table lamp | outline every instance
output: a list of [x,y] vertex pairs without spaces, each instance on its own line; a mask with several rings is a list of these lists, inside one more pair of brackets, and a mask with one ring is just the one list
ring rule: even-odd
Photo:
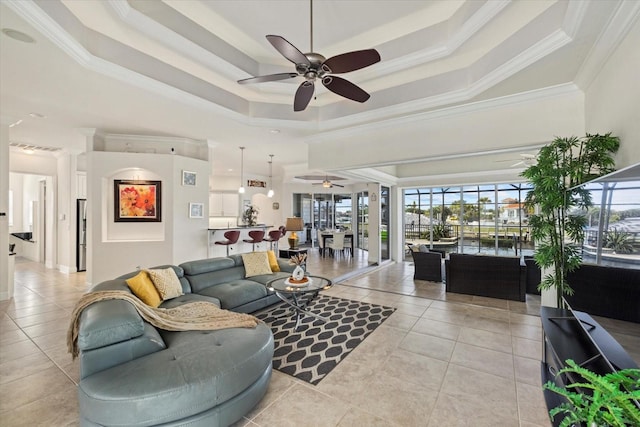
[[291,217],[286,219],[286,223],[285,228],[286,226],[287,231],[292,231],[288,239],[290,249],[296,249],[298,244],[298,237],[296,231],[303,231],[303,222],[302,218],[296,217]]

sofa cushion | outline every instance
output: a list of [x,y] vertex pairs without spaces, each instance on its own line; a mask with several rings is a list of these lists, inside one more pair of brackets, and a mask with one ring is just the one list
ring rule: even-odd
[[186,276],[192,276],[215,271],[228,269],[228,268],[236,266],[234,259],[222,257],[220,258],[215,258],[205,259],[187,262],[179,265],[183,269]]
[[229,280],[229,282],[208,287],[201,290],[200,294],[216,298],[220,301],[220,307],[223,309],[229,309],[266,297],[267,293],[265,286],[252,280],[244,279]]
[[274,251],[272,250],[268,250],[270,251],[267,251],[269,263],[272,272],[279,272],[280,268],[277,257],[276,256]]
[[182,286],[176,274],[172,268],[167,268],[165,269],[152,269],[146,270],[158,292],[163,300],[171,299],[179,296],[183,294]]
[[80,377],[81,379],[100,371],[116,366],[134,359],[165,349],[166,347],[164,342],[157,330],[151,324],[145,323],[143,324],[144,331],[142,335],[114,344],[88,350],[83,350],[80,354]]
[[239,328],[210,331],[163,332],[162,336],[167,345],[166,349],[94,374],[82,380],[78,387],[78,397],[81,414],[93,425],[158,425],[184,419],[222,404],[243,392],[264,375],[265,371],[271,369],[273,353],[273,338],[269,327],[260,323],[255,329]]
[[245,270],[245,277],[247,278],[258,275],[268,274],[272,273],[272,271],[269,262],[268,254],[265,252],[251,252],[249,253],[242,254],[243,262]]
[[133,277],[126,279],[125,281],[133,293],[144,303],[152,307],[158,307],[162,301],[162,298],[150,277],[147,271],[141,271]]
[[128,340],[139,336],[144,333],[144,323],[132,304],[123,300],[107,300],[97,304],[93,304],[85,308],[82,313],[80,318],[78,336],[78,348],[81,350],[88,350]]

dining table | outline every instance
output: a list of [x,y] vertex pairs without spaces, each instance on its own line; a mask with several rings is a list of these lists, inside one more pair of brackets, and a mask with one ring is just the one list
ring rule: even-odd
[[[322,241],[321,254],[324,259],[326,250],[327,249],[326,244],[326,240],[333,237],[334,232],[325,231],[320,233]],[[354,233],[351,231],[345,231],[345,242],[347,238],[350,240],[351,244],[350,250],[353,257],[354,249]]]

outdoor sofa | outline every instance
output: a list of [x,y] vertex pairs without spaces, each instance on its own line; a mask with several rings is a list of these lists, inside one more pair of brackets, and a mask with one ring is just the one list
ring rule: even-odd
[[573,309],[586,312],[590,314],[621,320],[640,323],[640,270],[634,269],[606,266],[584,263],[577,269],[567,275],[567,281],[574,291],[574,295],[565,295],[565,299]]
[[525,301],[526,287],[526,267],[519,257],[480,255],[449,253],[449,259],[445,260],[445,275],[446,291],[451,292],[519,301]]
[[[157,329],[142,319],[131,303],[123,300],[106,300],[89,305],[81,314],[79,322],[80,378],[78,389],[80,424],[84,426],[147,426],[152,425],[227,426],[239,420],[261,400],[265,393],[271,376],[274,345],[272,333],[267,325],[260,323],[254,328],[234,328],[211,331],[170,332]],[[193,301],[210,301],[225,309],[248,313],[280,301],[265,285],[272,278],[289,275],[293,268],[286,261],[276,260],[282,272],[246,277],[243,259],[240,255],[187,262],[177,266],[160,266],[153,269],[172,268],[179,280],[184,294],[163,302],[160,307],[169,308]],[[130,292],[126,282],[140,272],[133,272],[96,285],[91,291],[118,290]]]

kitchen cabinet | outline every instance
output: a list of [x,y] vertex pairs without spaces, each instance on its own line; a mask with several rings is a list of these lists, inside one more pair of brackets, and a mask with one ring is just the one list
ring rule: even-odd
[[230,217],[237,217],[239,212],[239,198],[237,193],[227,192],[210,192],[209,197],[209,210],[210,216],[217,217],[215,216]]

